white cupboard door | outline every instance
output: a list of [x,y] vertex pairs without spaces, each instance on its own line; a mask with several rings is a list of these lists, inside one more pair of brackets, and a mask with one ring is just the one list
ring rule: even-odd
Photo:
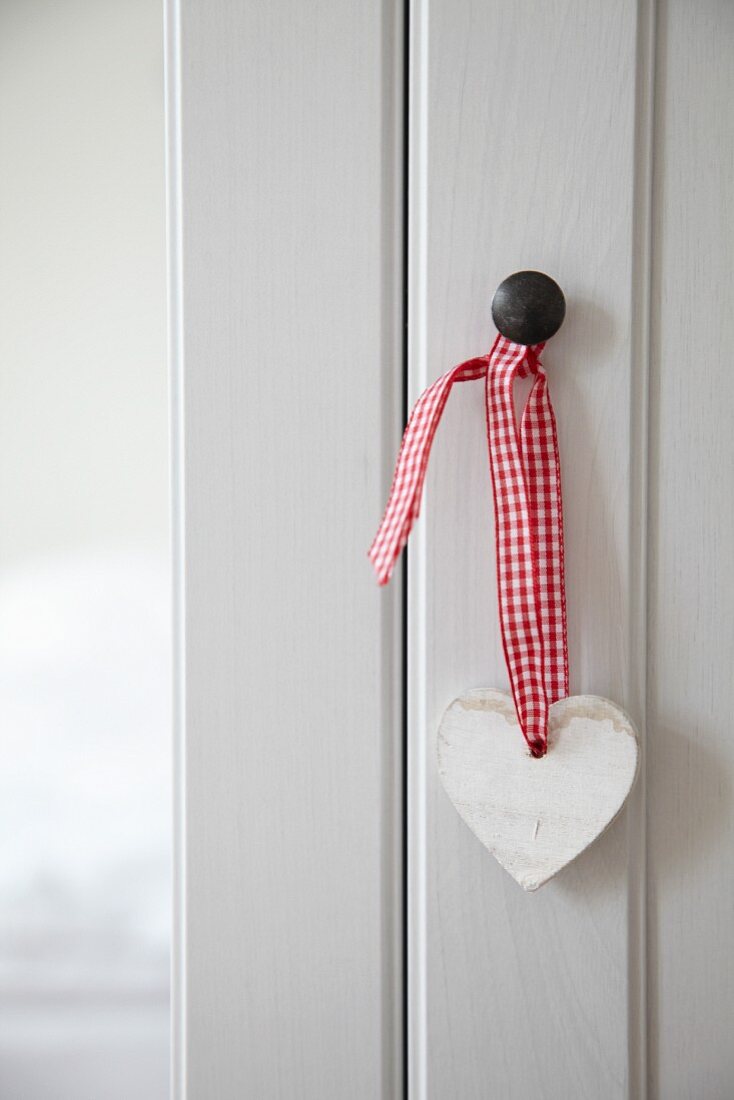
[[[489,305],[496,285],[513,270],[535,267],[556,277],[568,298],[567,320],[544,354],[559,427],[564,496],[571,693],[594,693],[616,701],[641,723],[640,668],[644,655],[640,616],[632,601],[637,582],[635,499],[643,473],[633,408],[647,364],[634,335],[633,290],[648,275],[635,269],[637,79],[647,80],[648,54],[638,52],[638,13],[633,2],[473,3],[469,0],[421,0],[415,5],[412,80],[412,245],[408,262],[426,273],[410,304],[413,392],[455,362],[488,349],[493,332]],[[448,404],[431,459],[423,532],[413,545],[410,567],[410,767],[425,787],[410,806],[411,938],[410,1074],[416,1099],[625,1097],[641,1037],[629,1033],[630,999],[640,997],[641,976],[630,969],[630,938],[639,934],[629,912],[642,870],[642,834],[626,813],[565,872],[534,895],[525,894],[467,829],[441,787],[436,765],[435,733],[445,706],[471,687],[508,688],[498,624],[492,503],[481,389],[465,384]]]
[[397,1096],[402,1081],[400,804],[402,720],[400,588],[379,592],[366,558],[402,423],[402,15],[399,5],[330,0],[320,4],[171,0],[168,11],[170,171],[180,648],[179,932],[175,1069],[177,1097],[193,1100]]
[[[175,502],[178,573],[179,844],[175,1086],[177,1100],[264,1098],[419,1100],[719,1100],[734,1095],[734,878],[732,871],[734,587],[732,380],[734,212],[734,9],[724,0],[485,0],[384,0],[379,4],[167,0]],[[411,536],[405,593],[400,568],[387,591],[378,589],[365,556],[388,491],[406,404],[443,371],[491,346],[490,298],[502,278],[523,267],[548,271],[567,293],[567,320],[544,354],[558,420],[564,488],[571,692],[605,695],[630,713],[642,736],[643,768],[625,811],[598,841],[538,892],[526,895],[467,829],[441,787],[436,766],[436,731],[447,704],[470,688],[508,689],[496,611],[493,516],[480,383],[456,387],[435,440],[421,518]]]
[[567,321],[544,355],[558,417],[564,485],[571,691],[606,695],[629,711],[647,743],[647,761],[626,811],[597,843],[537,894],[525,895],[468,831],[440,786],[434,738],[444,707],[470,687],[508,688],[497,621],[491,503],[481,394],[467,384],[451,397],[432,453],[423,523],[412,543],[409,570],[409,913],[409,1079],[414,1099],[715,1097],[734,1096],[734,955],[732,850],[734,587],[728,574],[733,558],[732,312],[734,16],[724,0],[647,2],[414,0],[411,7],[410,128],[410,386],[413,396],[447,367],[487,348],[492,335],[488,303],[499,280],[518,268],[540,268],[558,279],[568,298]]
[[725,0],[709,0],[692,6],[683,0],[664,0],[659,12],[655,161],[652,336],[653,350],[650,401],[650,522],[648,776],[649,1035],[650,1095],[655,1100],[734,1097],[734,732],[734,583],[731,572],[734,561],[734,380],[730,351],[734,340],[734,115],[731,108],[734,83],[734,7]]

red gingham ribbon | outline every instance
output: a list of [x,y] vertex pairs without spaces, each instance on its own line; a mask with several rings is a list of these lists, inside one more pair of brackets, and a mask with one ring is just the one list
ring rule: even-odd
[[[534,757],[546,754],[548,709],[553,702],[568,695],[568,664],[561,485],[556,423],[540,355],[544,345],[525,347],[498,336],[489,355],[464,362],[445,373],[422,394],[413,409],[404,435],[386,511],[369,553],[380,584],[386,584],[418,514],[431,445],[453,383],[486,378],[486,411],[490,464],[494,493],[497,572],[500,619],[505,657],[520,727]],[[534,381],[518,428],[513,399],[513,380],[533,374]]]

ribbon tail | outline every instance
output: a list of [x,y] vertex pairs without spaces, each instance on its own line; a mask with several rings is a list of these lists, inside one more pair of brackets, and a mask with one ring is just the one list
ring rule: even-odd
[[419,515],[422,492],[431,448],[439,422],[454,383],[480,378],[486,374],[489,356],[483,356],[465,362],[451,369],[424,391],[413,408],[405,431],[394,474],[391,491],[382,521],[368,553],[380,585],[389,583],[396,562],[408,539],[413,526]]

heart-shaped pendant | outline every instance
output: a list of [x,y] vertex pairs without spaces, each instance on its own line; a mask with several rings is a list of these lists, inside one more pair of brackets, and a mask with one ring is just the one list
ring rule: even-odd
[[621,809],[634,782],[638,768],[639,752],[636,730],[625,713],[605,698],[588,695],[565,698],[550,706],[547,755],[533,759],[520,730],[512,697],[499,691],[474,689],[453,702],[444,714],[438,733],[438,770],[447,793],[466,824],[524,890],[536,890],[587,848],[609,825]]

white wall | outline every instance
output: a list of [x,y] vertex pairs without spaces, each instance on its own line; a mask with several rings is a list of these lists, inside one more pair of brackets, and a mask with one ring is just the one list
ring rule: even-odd
[[162,53],[162,17],[160,0],[3,0],[0,11],[0,555],[0,1076],[3,1098],[164,1097],[168,1072],[169,656],[168,501]]

